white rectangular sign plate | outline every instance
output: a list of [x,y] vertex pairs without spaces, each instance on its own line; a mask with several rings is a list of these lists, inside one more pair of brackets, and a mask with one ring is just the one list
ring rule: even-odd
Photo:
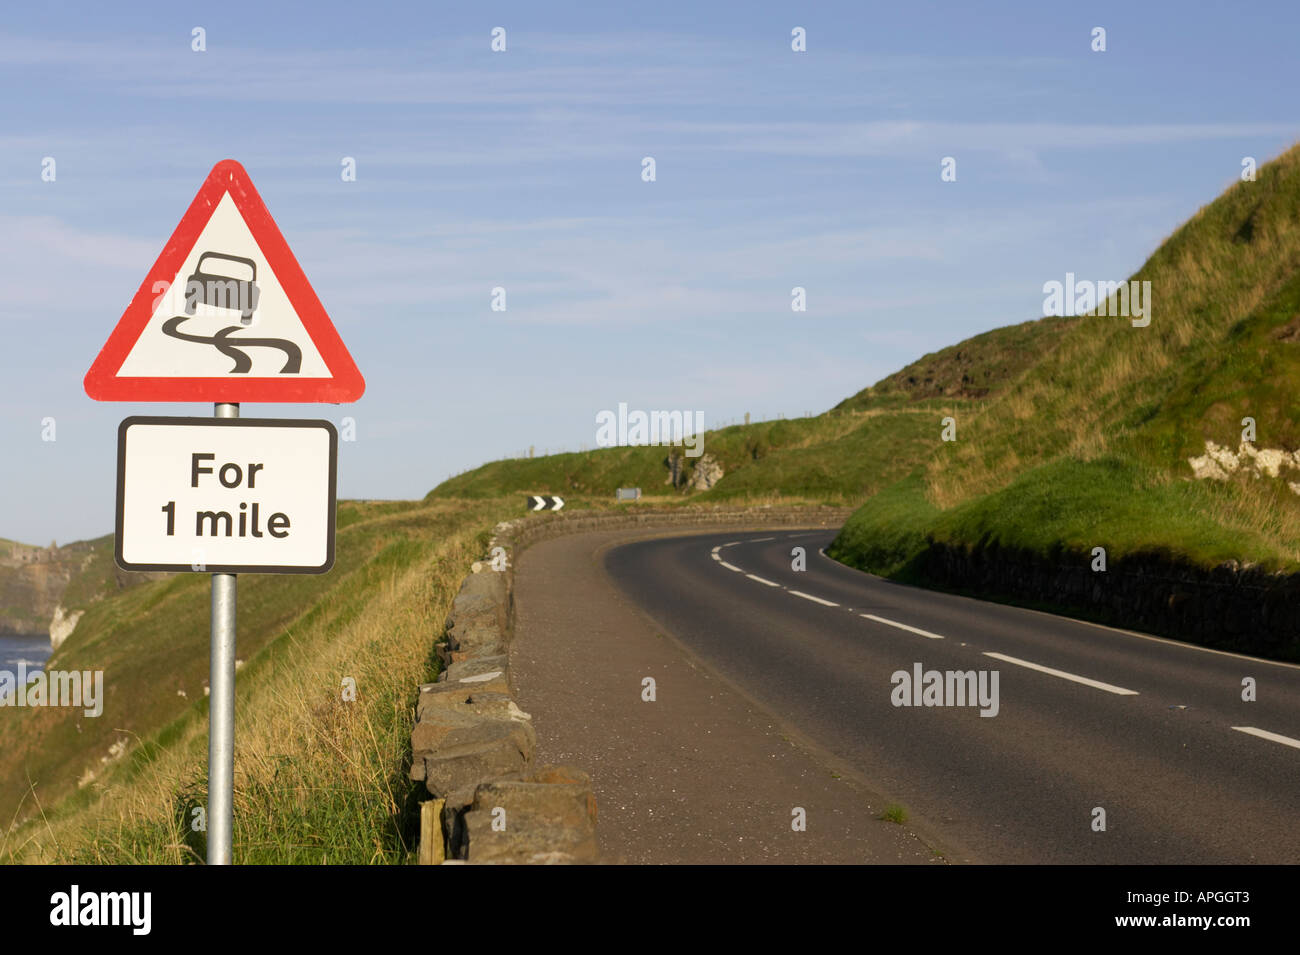
[[337,433],[331,422],[320,420],[132,416],[119,425],[115,560],[125,570],[218,573],[325,573],[334,565]]

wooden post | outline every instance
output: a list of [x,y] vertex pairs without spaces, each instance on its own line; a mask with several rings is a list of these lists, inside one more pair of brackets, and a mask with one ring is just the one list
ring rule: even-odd
[[445,849],[442,828],[442,813],[445,803],[444,799],[433,799],[421,803],[420,824],[420,838],[418,854],[418,865],[439,865],[445,860]]

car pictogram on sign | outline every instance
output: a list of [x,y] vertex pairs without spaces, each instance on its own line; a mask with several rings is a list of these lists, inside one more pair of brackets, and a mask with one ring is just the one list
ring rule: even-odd
[[[197,265],[187,281],[186,289],[185,312],[194,316],[198,304],[239,311],[242,325],[250,325],[257,306],[259,290],[256,284],[256,263],[251,259],[231,254],[214,251],[206,251],[200,255]],[[215,267],[221,271],[211,271],[212,266],[204,266],[208,260],[234,264],[247,268],[247,278],[237,277],[241,270],[221,265]]]

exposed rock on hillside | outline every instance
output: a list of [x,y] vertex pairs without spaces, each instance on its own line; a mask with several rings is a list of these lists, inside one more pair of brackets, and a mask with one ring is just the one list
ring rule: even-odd
[[690,487],[694,490],[707,490],[713,487],[724,475],[724,470],[719,462],[711,454],[704,454],[698,460],[693,471],[690,482]]
[[[1248,442],[1242,442],[1236,452],[1207,440],[1205,454],[1187,459],[1197,479],[1228,480],[1232,474],[1240,473],[1275,478],[1285,476],[1283,472],[1300,472],[1300,451],[1290,452],[1280,449],[1258,449]],[[1295,493],[1300,494],[1300,481],[1290,479],[1287,486]]]
[[60,600],[73,575],[79,570],[84,554],[68,548],[35,548],[14,544],[6,551],[0,551],[0,634],[33,634],[47,631]]
[[62,644],[74,631],[85,610],[79,610],[68,612],[60,605],[55,608],[54,614],[49,626],[51,650],[57,650]]
[[680,449],[673,449],[664,461],[669,473],[664,483],[669,484],[679,490],[707,490],[715,486],[725,473],[721,464],[713,455],[706,453],[695,459],[693,465],[688,464],[689,460]]

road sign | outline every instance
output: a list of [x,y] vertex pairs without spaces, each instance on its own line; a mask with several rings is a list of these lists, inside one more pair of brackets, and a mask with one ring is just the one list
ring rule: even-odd
[[244,168],[235,160],[222,160],[212,170],[84,379],[85,393],[98,401],[351,402],[363,395],[364,380]]
[[564,505],[564,500],[558,496],[552,495],[533,495],[528,498],[526,503],[531,511],[550,510],[559,511]]
[[189,571],[217,574],[260,573],[324,573],[334,565],[337,433],[331,422],[319,420],[160,417],[136,416],[125,419],[119,427],[115,559],[124,570]]

